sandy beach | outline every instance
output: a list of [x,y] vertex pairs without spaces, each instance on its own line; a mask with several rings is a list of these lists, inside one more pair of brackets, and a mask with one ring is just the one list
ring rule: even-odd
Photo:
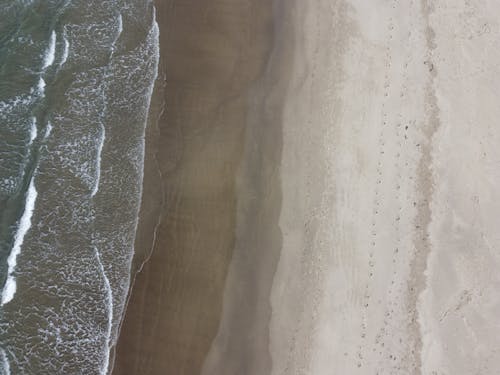
[[[245,149],[247,127],[253,114],[248,109],[261,103],[253,103],[251,93],[259,77],[266,68],[272,40],[272,3],[265,1],[239,1],[218,1],[202,4],[197,1],[165,1],[157,3],[157,17],[160,28],[161,53],[159,86],[163,87],[164,104],[157,98],[156,113],[160,115],[157,127],[148,137],[150,162],[159,166],[159,173],[152,166],[145,178],[145,190],[152,189],[151,194],[145,193],[144,200],[147,208],[142,211],[143,224],[139,229],[137,267],[148,256],[156,212],[155,202],[163,205],[151,256],[136,278],[116,352],[116,362],[113,374],[194,374],[199,372],[219,326],[225,282],[236,239],[237,193],[237,174]],[[277,145],[281,141],[278,136],[268,140]],[[160,192],[150,185],[163,187]]]
[[[211,2],[157,1],[157,16],[160,26],[162,61],[158,86],[165,89],[155,108],[160,117],[149,138],[149,175],[146,171],[143,219],[139,232],[137,266],[153,251],[135,281],[117,349],[113,374],[289,375],[357,374],[494,375],[500,367],[500,272],[500,239],[497,228],[500,147],[497,101],[500,29],[497,17],[500,5],[494,2],[442,0],[251,1],[236,0]],[[161,212],[156,238],[153,233],[160,206]]]

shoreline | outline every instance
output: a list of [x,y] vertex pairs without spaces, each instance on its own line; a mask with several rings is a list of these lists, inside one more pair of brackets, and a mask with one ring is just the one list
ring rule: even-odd
[[[156,156],[158,148],[157,136],[159,132],[158,122],[164,110],[165,103],[163,99],[164,93],[164,79],[161,73],[161,56],[158,68],[158,76],[155,82],[151,99],[147,125],[145,131],[145,144],[143,190],[143,195],[141,199],[141,204],[134,248],[135,250],[131,265],[130,278],[130,284],[122,318],[119,323],[117,339],[110,348],[109,374],[114,373],[114,369],[116,356],[116,349],[119,342],[122,328],[138,274],[150,258],[156,245],[158,229],[161,223],[161,213],[164,205],[163,184],[161,178],[160,170]],[[160,206],[157,202],[161,202]]]
[[[159,121],[165,109],[164,93],[165,89],[164,75],[162,71],[162,55],[161,48],[157,69],[157,76],[153,84],[148,113],[144,136],[144,156],[142,192],[134,243],[134,254],[131,262],[129,287],[122,317],[120,322],[118,322],[117,337],[110,347],[109,356],[108,373],[113,374],[116,356],[116,350],[120,337],[122,327],[133,290],[137,275],[148,260],[154,250],[164,202],[163,195],[163,188],[157,156],[159,145],[157,141],[159,130]],[[152,17],[153,23],[157,23],[156,14],[156,8],[153,8]]]

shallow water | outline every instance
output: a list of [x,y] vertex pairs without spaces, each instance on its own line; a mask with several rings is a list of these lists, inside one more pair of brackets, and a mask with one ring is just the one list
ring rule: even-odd
[[0,0],[0,374],[103,374],[107,372],[110,346],[114,344],[128,288],[142,184],[145,125],[158,62],[158,30],[151,1],[145,0],[31,0]]

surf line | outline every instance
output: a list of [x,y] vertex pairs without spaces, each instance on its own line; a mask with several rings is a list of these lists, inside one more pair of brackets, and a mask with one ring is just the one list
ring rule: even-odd
[[43,97],[45,96],[45,91],[46,83],[43,77],[47,69],[52,66],[55,60],[56,50],[56,46],[57,36],[55,31],[52,31],[49,41],[49,44],[47,48],[43,57],[42,71],[40,73],[39,81],[37,87],[37,91],[40,96]]
[[[33,174],[26,195],[24,211],[19,221],[18,228],[14,240],[14,244],[7,260],[8,267],[7,278],[2,291],[0,306],[3,306],[8,303],[13,299],[17,289],[17,284],[14,274],[17,264],[17,258],[21,252],[25,236],[31,227],[31,220],[35,206],[35,204],[38,194],[35,186]],[[45,53],[42,66],[43,72],[54,63],[57,37],[55,31],[52,31],[49,42],[49,45]],[[37,128],[36,117],[32,117],[31,121],[30,138],[29,144],[32,144],[37,137]],[[44,97],[45,88],[46,84],[44,78],[40,76],[37,88],[38,93]]]
[[55,58],[56,47],[56,43],[57,37],[55,31],[52,31],[49,42],[49,45],[45,53],[42,69],[44,70],[51,66],[54,62]]
[[29,187],[27,191],[24,211],[19,222],[18,228],[14,240],[14,244],[7,260],[8,270],[7,279],[2,292],[0,307],[3,306],[12,300],[16,292],[17,288],[16,280],[14,274],[17,263],[17,258],[21,251],[25,236],[31,227],[31,221],[38,193],[37,192],[34,182],[34,175],[31,179]]

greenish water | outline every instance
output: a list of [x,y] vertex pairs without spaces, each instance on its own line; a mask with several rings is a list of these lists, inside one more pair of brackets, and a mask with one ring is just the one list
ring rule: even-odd
[[158,29],[151,0],[0,0],[0,354],[0,374],[104,374],[108,372],[109,350],[115,342],[129,284],[130,270],[142,185],[145,125],[158,63]]

